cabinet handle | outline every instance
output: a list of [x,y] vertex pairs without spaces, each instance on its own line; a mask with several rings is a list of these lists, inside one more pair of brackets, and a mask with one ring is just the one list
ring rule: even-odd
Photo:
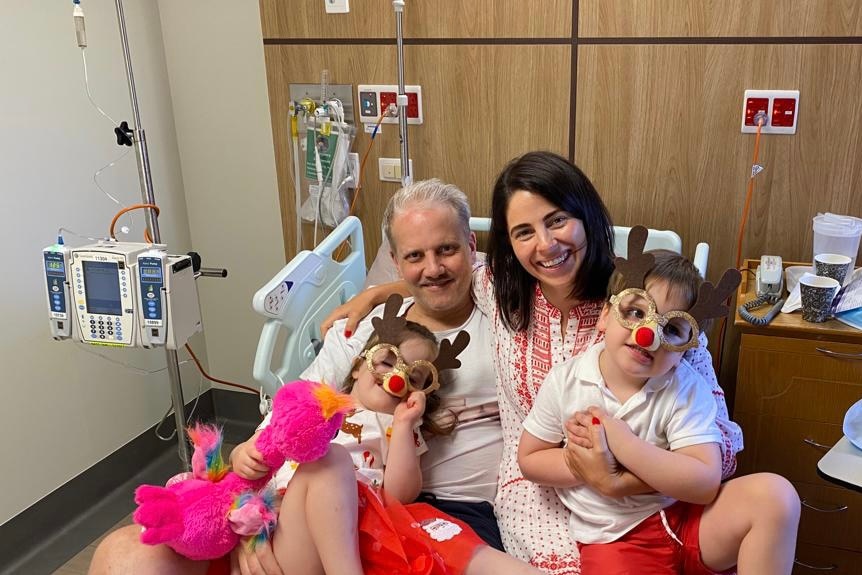
[[797,559],[794,559],[794,563],[804,568],[816,571],[834,571],[839,567],[835,564],[831,564],[827,566],[818,566],[807,564]]
[[836,352],[828,349],[817,347],[816,350],[821,353],[828,356],[841,359],[858,360],[862,360],[862,353],[854,354],[850,353]]
[[818,443],[810,438],[804,438],[802,441],[807,444],[816,448],[826,451],[830,450],[834,446],[825,445]]
[[845,511],[849,508],[847,505],[836,504],[836,506],[832,508],[823,508],[817,507],[809,503],[805,499],[801,499],[801,504],[806,507],[815,511],[827,513],[831,513]]

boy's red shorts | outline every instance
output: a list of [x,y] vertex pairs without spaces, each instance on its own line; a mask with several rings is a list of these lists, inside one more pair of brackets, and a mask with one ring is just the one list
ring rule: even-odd
[[735,569],[722,572],[716,572],[708,568],[702,561],[699,543],[699,528],[704,506],[681,502],[677,502],[664,510],[669,527],[681,544],[672,537],[663,524],[660,512],[650,516],[636,527],[614,542],[602,544],[579,544],[582,575],[623,575],[628,574],[651,575],[684,573],[688,575],[722,575],[726,573],[734,573]]

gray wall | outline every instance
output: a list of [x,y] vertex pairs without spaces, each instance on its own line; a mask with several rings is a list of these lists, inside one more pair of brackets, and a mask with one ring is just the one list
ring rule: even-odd
[[[86,236],[104,236],[117,206],[93,184],[93,173],[124,153],[113,141],[112,126],[89,104],[84,87],[81,55],[75,41],[71,3],[12,0],[0,22],[0,103],[0,215],[0,241],[5,248],[0,331],[0,433],[0,457],[6,472],[0,502],[0,525],[158,422],[171,402],[166,372],[144,373],[165,367],[165,355],[161,351],[91,349],[72,342],[54,342],[50,337],[40,263],[40,249],[54,242],[60,225]],[[284,263],[257,3],[124,1],[142,120],[148,137],[156,198],[162,210],[160,221],[162,238],[176,254],[193,248],[205,255],[205,265],[229,267],[230,280],[200,280],[205,333],[191,341],[199,356],[208,357],[211,374],[251,385],[250,367],[260,321],[250,309],[251,293]],[[89,45],[86,51],[91,91],[96,102],[116,120],[132,120],[114,2],[84,2]],[[141,200],[134,152],[100,174],[100,185],[126,205]],[[208,388],[190,362],[181,366],[186,400]],[[139,241],[143,232],[143,218],[136,216],[125,222],[132,228],[128,240]],[[82,245],[89,240],[66,233],[66,244]],[[216,50],[229,37],[230,52]]]

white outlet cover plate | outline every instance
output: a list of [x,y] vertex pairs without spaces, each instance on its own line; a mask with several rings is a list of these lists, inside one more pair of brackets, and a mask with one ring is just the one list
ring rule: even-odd
[[[374,94],[375,102],[374,102],[377,115],[364,115],[362,112],[362,107],[360,102],[358,116],[361,123],[370,124],[376,124],[381,113],[380,92],[391,92],[398,93],[398,85],[364,85],[360,84],[357,88],[357,97],[361,97],[361,93],[370,92]],[[418,113],[418,117],[406,119],[409,125],[420,125],[424,123],[422,93],[421,86],[417,85],[405,85],[405,94],[415,93],[417,95]],[[398,124],[398,118],[388,116],[382,119],[382,124]]]
[[[396,182],[400,183],[402,181],[401,176],[402,176],[400,168],[401,162],[400,158],[382,158],[378,158],[379,177],[381,181]],[[412,159],[410,159],[409,163],[411,175],[414,173]]]
[[[746,102],[751,98],[768,98],[768,103],[767,112],[770,122],[761,127],[761,134],[795,134],[797,126],[799,113],[799,98],[800,92],[797,90],[745,90],[742,104],[741,133],[757,133],[757,126],[750,126],[745,124],[746,106]],[[796,100],[794,121],[792,126],[782,127],[776,127],[771,125],[771,117],[775,98],[791,98]]]
[[326,13],[335,14],[349,13],[349,0],[324,0],[325,7]]

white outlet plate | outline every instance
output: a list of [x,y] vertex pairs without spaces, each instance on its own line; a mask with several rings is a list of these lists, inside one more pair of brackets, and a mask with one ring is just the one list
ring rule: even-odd
[[325,7],[326,13],[334,14],[349,13],[349,0],[324,0]]
[[[797,126],[799,111],[799,100],[800,92],[797,90],[745,90],[742,105],[741,133],[757,133],[757,125],[746,125],[746,113],[747,103],[750,98],[759,98],[768,100],[765,112],[768,118],[767,123],[761,127],[761,134],[795,134]],[[791,126],[775,126],[772,124],[773,120],[773,111],[776,99],[790,99],[795,100],[793,115],[793,121]]]
[[[384,105],[381,101],[381,93],[394,93],[397,97],[398,85],[359,85],[357,93],[358,101],[358,116],[361,123],[376,124],[383,110]],[[421,86],[415,85],[405,85],[405,95],[416,94],[418,114],[414,117],[408,117],[407,123],[411,125],[418,125],[423,124],[424,118]],[[398,116],[388,116],[382,119],[382,123],[398,124]]]
[[[378,160],[379,176],[381,181],[398,182],[399,184],[402,180],[401,161],[400,158],[379,158]],[[411,158],[409,161],[410,172],[413,176],[413,163]]]

